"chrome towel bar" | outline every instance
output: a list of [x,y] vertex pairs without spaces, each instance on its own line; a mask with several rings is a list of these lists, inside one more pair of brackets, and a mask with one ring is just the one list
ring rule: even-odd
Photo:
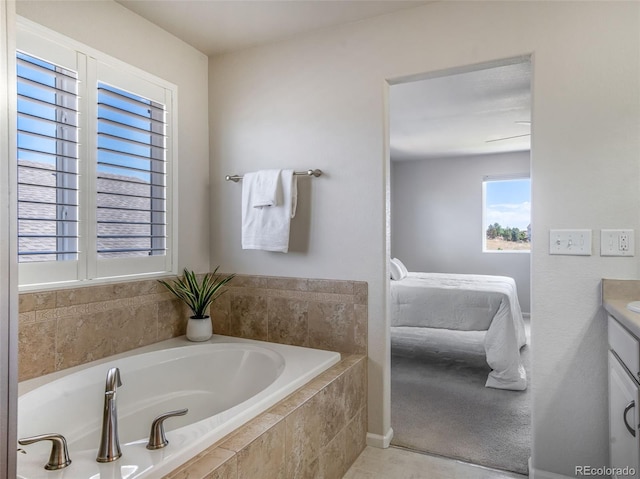
[[[295,170],[294,175],[299,176],[308,176],[319,177],[324,173],[319,169],[308,169],[310,170],[299,172]],[[243,179],[243,175],[227,175],[225,178],[226,181],[230,181],[237,182]]]

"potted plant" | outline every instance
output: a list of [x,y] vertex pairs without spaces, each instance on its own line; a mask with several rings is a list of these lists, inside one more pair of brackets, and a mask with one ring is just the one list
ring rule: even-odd
[[209,306],[219,298],[226,290],[220,289],[235,277],[235,273],[225,277],[216,276],[219,266],[212,272],[204,274],[201,282],[199,282],[194,272],[184,268],[182,276],[171,282],[159,280],[167,289],[186,304],[191,310],[193,314],[189,319],[187,326],[187,339],[194,341],[206,341],[212,336],[212,325],[209,314],[207,314]]

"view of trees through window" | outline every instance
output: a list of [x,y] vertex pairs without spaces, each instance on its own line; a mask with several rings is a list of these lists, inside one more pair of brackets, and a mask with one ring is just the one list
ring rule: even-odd
[[484,251],[530,251],[531,236],[530,215],[530,178],[518,178],[516,179],[486,179],[483,184],[484,192]]

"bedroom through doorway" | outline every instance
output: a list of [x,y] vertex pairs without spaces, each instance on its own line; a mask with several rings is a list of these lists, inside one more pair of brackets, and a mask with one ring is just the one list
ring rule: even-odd
[[531,91],[532,63],[528,56],[425,75],[421,79],[395,82],[389,87],[390,219],[391,426],[394,432],[391,445],[527,475],[531,436],[530,397],[530,256],[531,228],[530,209]]

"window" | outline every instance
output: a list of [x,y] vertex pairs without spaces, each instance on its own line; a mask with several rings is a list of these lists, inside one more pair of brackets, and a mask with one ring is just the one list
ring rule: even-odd
[[530,179],[521,174],[516,177],[485,177],[483,182],[483,252],[529,252],[531,243],[530,194]]
[[176,93],[176,87],[155,77],[40,27],[21,21],[17,39],[18,113],[18,227],[19,281],[21,286],[173,272],[174,257],[172,245],[173,175],[173,110]]
[[102,259],[162,255],[166,254],[165,141],[165,112],[163,105],[99,82],[98,90],[97,229],[97,256]]
[[19,262],[34,262],[78,260],[78,120],[77,73],[19,52],[17,58],[17,98],[18,192],[18,212]]

